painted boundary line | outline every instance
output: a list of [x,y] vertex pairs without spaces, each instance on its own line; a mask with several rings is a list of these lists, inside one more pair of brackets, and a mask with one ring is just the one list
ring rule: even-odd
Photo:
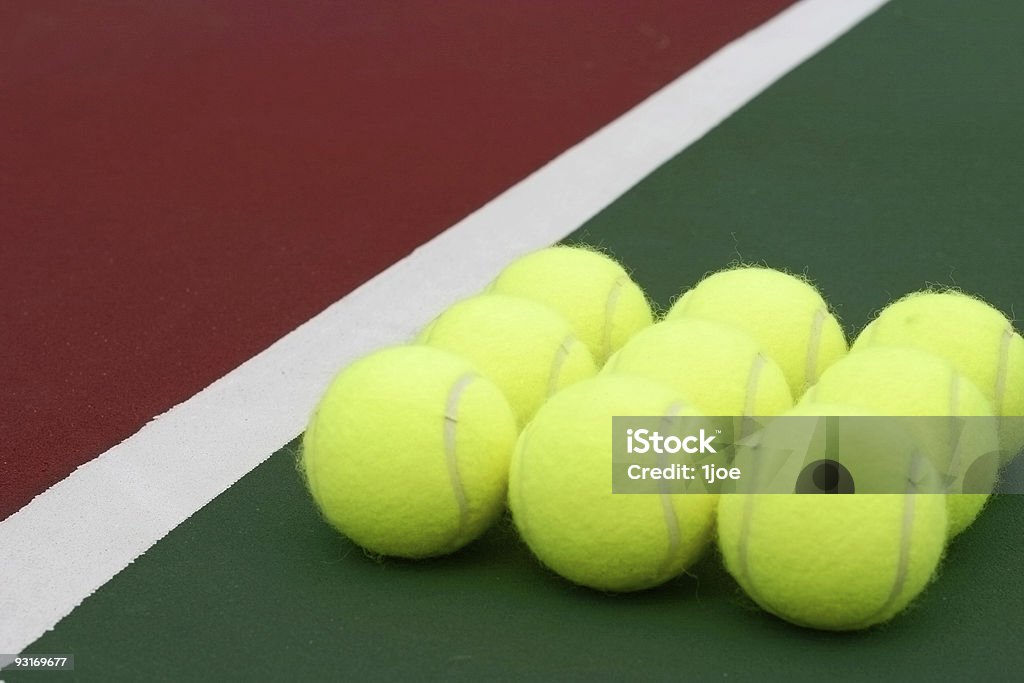
[[0,525],[0,652],[18,653],[52,627],[91,594],[168,533],[302,431],[312,407],[334,373],[351,360],[381,346],[403,342],[448,305],[483,288],[501,268],[519,255],[562,239],[673,156],[692,144],[761,92],[880,7],[887,0],[803,0],[723,48],[619,118],[575,146],[190,399],[155,418],[134,435],[73,472]]

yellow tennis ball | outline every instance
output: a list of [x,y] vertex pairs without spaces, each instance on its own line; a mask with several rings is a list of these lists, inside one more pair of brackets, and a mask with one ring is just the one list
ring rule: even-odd
[[565,578],[582,585],[605,591],[630,591],[654,587],[680,574],[699,557],[710,540],[716,496],[707,494],[613,494],[612,489],[612,416],[669,416],[694,414],[674,391],[658,383],[638,377],[619,375],[594,378],[568,387],[545,403],[521,436],[510,468],[509,501],[515,524],[525,541],[542,563]]
[[939,355],[954,365],[959,372],[978,387],[992,403],[995,414],[1011,418],[1002,421],[1001,437],[1007,459],[1019,452],[1024,445],[1024,389],[1024,341],[1004,315],[981,300],[955,291],[926,291],[914,293],[888,306],[855,340],[852,350],[856,351],[880,345],[896,345],[909,346]]
[[546,398],[565,386],[594,375],[597,370],[588,349],[578,340],[567,320],[547,307],[527,299],[497,294],[485,294],[459,302],[435,319],[418,337],[419,342],[454,352],[470,360],[483,375],[494,382],[505,393],[521,425],[527,423]]
[[790,410],[764,423],[764,428],[737,447],[733,463],[743,474],[735,490],[741,493],[794,494],[832,493],[837,494],[897,494],[910,493],[934,495],[944,500],[947,482],[922,451],[917,429],[919,421],[929,422],[930,418],[898,418],[874,415],[872,410],[849,405],[817,403],[805,400]]
[[764,267],[741,267],[716,273],[707,277],[677,300],[666,316],[671,320],[686,317],[706,318],[734,326],[750,334],[771,358],[777,362],[785,374],[793,395],[798,398],[829,366],[847,353],[847,344],[844,333],[819,292],[807,281],[786,273]]
[[779,366],[767,356],[750,336],[734,328],[712,321],[695,318],[681,318],[658,323],[640,332],[608,360],[602,374],[634,374],[663,382],[677,391],[702,413],[713,416],[767,416],[779,414],[792,406],[793,400],[784,374]]
[[425,346],[404,346],[382,350],[358,360],[336,376],[313,414],[303,440],[300,464],[313,498],[326,520],[357,544],[376,554],[413,558],[442,555],[458,549],[479,536],[500,515],[505,497],[509,461],[517,436],[514,414],[499,389],[476,371],[468,361],[454,354]]
[[555,246],[528,254],[506,267],[490,285],[489,291],[528,298],[546,305],[559,312],[570,322],[579,338],[588,346],[596,363],[603,364],[609,355],[623,345],[636,332],[652,324],[653,318],[650,305],[643,292],[618,262],[603,253],[583,247]]
[[[850,355],[827,370],[801,401],[846,404],[866,408],[881,416],[993,417],[991,404],[978,388],[963,376],[948,362],[933,354],[905,347],[879,346]],[[937,470],[954,481],[962,481],[971,467],[974,478],[983,475],[994,487],[997,463],[989,457],[998,452],[998,439],[993,420],[966,420],[963,433],[955,443],[951,442],[953,421],[947,430],[945,421],[930,422],[917,437]],[[986,494],[949,494],[949,537],[954,537],[969,526],[980,512],[988,498]]]
[[717,530],[718,542],[726,568],[744,590],[762,608],[790,622],[807,627],[830,630],[854,630],[884,622],[902,611],[928,585],[941,559],[946,536],[946,508],[942,496],[926,494],[864,494],[846,495],[810,494],[722,494],[719,499]]

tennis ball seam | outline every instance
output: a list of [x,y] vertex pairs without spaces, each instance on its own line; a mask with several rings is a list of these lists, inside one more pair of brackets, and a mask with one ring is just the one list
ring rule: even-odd
[[467,388],[477,377],[471,373],[466,373],[457,379],[450,389],[446,400],[444,416],[444,448],[449,478],[455,500],[459,511],[458,522],[451,536],[449,543],[454,543],[460,538],[468,522],[469,514],[469,507],[458,466],[457,441],[456,429],[458,424],[458,411],[460,402]]
[[[661,499],[663,516],[665,521],[668,538],[665,559],[661,569],[661,575],[671,575],[675,557],[683,552],[682,533],[679,524],[679,515],[674,503],[676,499],[668,491],[663,491],[658,495]],[[685,409],[685,404],[679,401],[674,401],[663,413],[664,422],[668,423],[672,417],[679,417]],[[666,432],[671,432],[671,426],[666,423],[665,428]],[[667,488],[666,482],[662,482],[663,488]]]
[[[886,614],[897,602],[905,586],[909,572],[910,552],[913,539],[913,523],[916,512],[916,498],[914,493],[905,493],[904,500],[898,557],[895,577],[889,595],[878,610],[859,623],[863,625],[873,623]],[[912,459],[911,472],[907,485],[909,490],[914,486],[917,470],[921,462],[919,458]]]
[[748,376],[746,395],[744,401],[744,411],[743,416],[752,416],[756,410],[754,405],[758,392],[758,388],[763,370],[767,363],[767,359],[759,352],[754,356]]
[[[516,467],[516,476],[514,484],[510,476],[508,491],[509,491],[508,502],[510,508],[523,510],[522,503],[513,503],[512,498],[514,494],[523,490],[523,484],[526,480],[525,468],[527,459],[525,456],[528,451],[527,447],[529,442],[531,430],[529,423],[520,434],[512,459]],[[515,517],[515,524],[519,528],[521,539],[530,537],[528,514],[521,514]]]
[[607,358],[612,348],[613,317],[623,288],[625,284],[624,278],[618,277],[612,285],[608,293],[606,300],[604,322],[604,328],[602,332],[602,359]]
[[817,368],[820,351],[820,345],[822,340],[824,323],[828,312],[824,307],[819,307],[816,311],[813,317],[807,347],[807,354],[805,362],[805,376],[803,385],[801,388],[801,393],[817,381]]
[[555,351],[550,370],[547,390],[546,395],[550,397],[558,390],[563,367],[570,353],[570,347],[575,341],[575,337],[574,333],[570,333],[561,341]]
[[961,384],[959,372],[953,371],[951,374],[951,380],[950,394],[951,398],[950,413],[950,440],[953,446],[951,450],[949,466],[945,475],[949,480],[959,470],[960,448],[959,430],[957,428],[957,418],[961,412]]

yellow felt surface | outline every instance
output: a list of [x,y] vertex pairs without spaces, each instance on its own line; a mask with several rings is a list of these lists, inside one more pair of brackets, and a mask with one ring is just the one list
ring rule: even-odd
[[[852,354],[826,371],[819,382],[809,390],[802,401],[847,404],[868,409],[879,415],[906,416],[992,416],[991,403],[973,383],[958,373],[950,363],[933,354],[905,347],[879,346]],[[954,458],[953,444],[949,443],[949,431],[940,423],[934,423],[934,430],[926,426],[917,437],[939,472],[947,472]],[[987,496],[980,494],[955,494],[959,500],[950,502],[949,536],[956,536],[971,524],[986,502]],[[972,431],[962,440],[963,452],[982,454],[998,451],[998,439],[994,423],[967,422]],[[972,462],[961,462],[956,472],[949,472],[954,477],[962,476]]]
[[[378,554],[411,557],[423,557],[448,553],[468,543],[489,527],[503,509],[509,460],[517,435],[514,416],[499,388],[478,374],[469,362],[448,352],[424,346],[393,347],[360,359],[337,375],[316,410],[304,438],[301,464],[313,497],[327,521],[364,548]],[[446,411],[453,407],[454,455],[446,442]],[[457,473],[453,478],[449,457],[454,457]],[[462,387],[453,400],[453,387]]]
[[858,336],[851,350],[856,351],[881,345],[908,346],[931,352],[948,360],[980,389],[992,403],[996,414],[1016,418],[1005,422],[1001,437],[1007,454],[1016,454],[1024,445],[1024,404],[1024,340],[1005,316],[982,300],[952,291],[914,293],[888,306]]
[[555,246],[528,254],[506,267],[491,284],[490,291],[530,298],[551,307],[569,320],[580,339],[587,345],[597,363],[602,365],[611,353],[622,347],[636,332],[652,324],[653,314],[645,294],[618,263],[609,256],[591,249],[563,246]]
[[781,367],[786,376],[793,394],[798,396],[821,375],[824,370],[847,353],[847,344],[844,333],[819,292],[810,284],[792,275],[775,270],[757,267],[743,267],[711,274],[684,294],[670,309],[667,320],[685,316],[706,318],[734,326],[750,334]]
[[545,399],[556,391],[577,381],[593,376],[597,370],[589,350],[577,337],[568,321],[552,309],[529,299],[498,294],[486,294],[464,300],[451,307],[426,327],[418,339],[423,343],[454,352],[470,360],[483,375],[494,382],[504,392],[515,412],[520,424],[526,424]]
[[680,574],[699,557],[710,540],[716,496],[688,494],[636,495],[612,493],[612,416],[684,415],[694,414],[674,391],[650,380],[624,375],[595,378],[569,387],[546,403],[521,436],[511,465],[509,501],[517,529],[540,561],[567,579],[599,590],[626,591],[652,587]]
[[663,382],[677,391],[705,415],[720,416],[767,416],[779,414],[792,406],[793,399],[784,374],[779,366],[764,353],[752,337],[730,326],[696,318],[680,318],[658,323],[640,332],[608,361],[602,373],[633,374]]
[[809,495],[735,494],[721,496],[718,513],[718,543],[727,569],[759,606],[797,625],[834,630],[858,629],[885,621],[901,611],[927,586],[942,556],[946,535],[946,508],[941,495]]

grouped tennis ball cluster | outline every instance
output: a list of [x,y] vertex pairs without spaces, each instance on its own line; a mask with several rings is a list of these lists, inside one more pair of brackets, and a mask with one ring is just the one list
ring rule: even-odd
[[[618,263],[601,252],[581,247],[553,247],[525,256],[502,271],[484,293],[456,304],[428,325],[411,344],[378,351],[353,363],[336,377],[317,408],[305,434],[300,464],[314,499],[327,521],[372,554],[420,559],[450,553],[479,537],[508,507],[520,535],[541,563],[572,582],[610,593],[651,588],[683,573],[716,541],[726,569],[761,607],[798,625],[837,630],[862,628],[887,620],[907,606],[933,578],[948,540],[965,529],[985,505],[986,495],[830,495],[710,494],[615,495],[610,485],[612,415],[1024,415],[1024,343],[1005,316],[979,300],[953,291],[914,293],[888,306],[849,347],[841,327],[817,289],[801,278],[767,268],[742,266],[710,275],[684,293],[658,323],[643,292]],[[1001,433],[1007,450],[1024,445],[1024,434]]]

